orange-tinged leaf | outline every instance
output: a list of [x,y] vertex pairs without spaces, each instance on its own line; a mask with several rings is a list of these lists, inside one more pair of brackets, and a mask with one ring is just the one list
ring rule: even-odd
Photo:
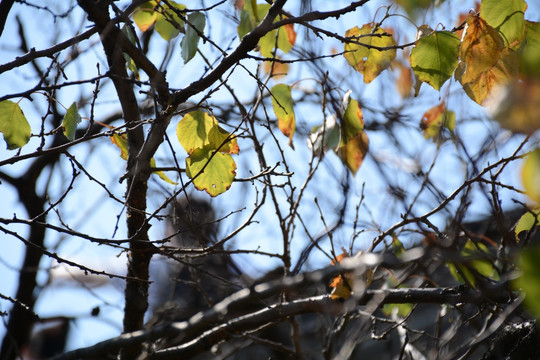
[[455,74],[456,79],[461,83],[465,91],[470,98],[479,104],[486,105],[485,101],[492,95],[493,91],[499,87],[504,86],[513,80],[517,76],[519,68],[519,60],[516,52],[506,47],[500,54],[493,66],[480,73],[473,72],[469,72],[469,66],[462,63],[457,68]]
[[355,175],[367,153],[369,145],[369,140],[367,135],[364,130],[363,114],[359,104],[356,100],[350,98],[347,106],[344,112],[343,117],[341,143],[338,151],[338,155],[342,161],[349,169]]
[[[333,288],[331,294],[331,299],[336,299],[340,298],[345,299],[349,297],[352,293],[352,289],[350,277],[350,273],[343,275],[338,275],[333,278],[329,286]],[[337,264],[341,262],[345,258],[350,257],[346,250],[342,247],[342,254],[338,255],[337,258],[332,260],[331,263],[332,266]]]
[[278,84],[271,88],[273,108],[278,120],[278,126],[282,133],[289,138],[289,143],[292,147],[292,141],[295,130],[295,117],[293,105],[293,100],[291,94],[291,87],[285,84]]
[[149,1],[144,3],[135,9],[133,13],[133,19],[135,23],[142,32],[147,31],[155,22],[157,17],[157,13],[154,9],[157,5],[157,1]]
[[259,40],[260,50],[261,55],[265,57],[273,57],[276,47],[286,53],[290,51],[294,45],[296,41],[296,33],[292,24],[288,24],[277,29],[269,32]]
[[438,105],[431,108],[425,112],[422,118],[420,124],[420,128],[423,130],[425,139],[433,138],[434,140],[438,138],[443,127],[448,128],[451,132],[455,127],[455,112],[446,110],[446,105],[443,101],[442,103]]
[[120,150],[121,152],[120,154],[121,158],[127,161],[128,155],[127,135],[124,133],[125,134],[120,134],[114,133],[110,138],[113,144],[117,146]]
[[366,84],[372,81],[383,71],[389,67],[392,61],[396,56],[396,49],[381,50],[374,48],[369,48],[361,44],[365,44],[370,47],[384,48],[397,45],[389,31],[379,28],[373,33],[373,24],[366,24],[361,28],[356,27],[346,30],[345,37],[350,38],[360,43],[360,44],[353,43],[346,43],[344,47],[345,54],[344,55],[348,63],[356,70],[360,72],[364,75],[364,81]]
[[296,41],[297,34],[294,28],[293,24],[288,24],[284,26],[284,29],[287,36],[287,42],[293,47]]
[[272,74],[272,78],[275,79],[279,79],[284,77],[287,75],[289,68],[289,64],[280,62],[272,61],[265,61],[263,67],[263,71],[267,74]]
[[331,264],[332,266],[337,264],[341,262],[342,262],[342,260],[348,257],[349,257],[349,255],[345,248],[342,247],[342,253],[335,258],[337,259],[332,259]]
[[466,65],[466,71],[468,78],[476,78],[481,74],[491,69],[498,61],[504,48],[504,42],[502,38],[496,30],[485,22],[479,15],[474,15],[470,14],[467,18],[467,27],[465,35],[462,41],[460,58]]
[[367,135],[364,130],[362,131],[354,137],[348,140],[347,142],[340,146],[338,154],[344,164],[348,167],[351,172],[355,175],[360,167],[368,151],[369,145],[369,140]]
[[410,68],[400,63],[398,63],[399,74],[396,83],[397,88],[402,98],[406,98],[406,97],[410,96],[413,85],[413,73]]

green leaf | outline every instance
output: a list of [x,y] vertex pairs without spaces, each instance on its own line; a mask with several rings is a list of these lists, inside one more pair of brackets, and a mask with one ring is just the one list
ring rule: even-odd
[[197,189],[206,191],[210,196],[216,196],[228,190],[234,180],[236,173],[236,165],[231,155],[217,152],[210,146],[205,146],[207,147],[195,149],[186,160],[186,174],[192,179],[194,184]]
[[528,231],[532,230],[534,226],[540,225],[540,208],[525,213],[519,220],[515,228],[515,233],[516,239],[519,243],[519,234],[524,231]]
[[81,118],[79,114],[76,102],[73,103],[67,111],[63,119],[62,126],[64,130],[63,132],[68,140],[73,141],[75,137],[77,125],[81,122]]
[[242,9],[240,15],[240,21],[237,30],[240,39],[241,39],[254,28],[252,20],[248,12],[244,9]]
[[412,49],[410,59],[411,67],[420,80],[429,84],[437,90],[451,77],[458,63],[458,54],[460,41],[456,35],[447,31],[436,31],[429,35],[419,39],[415,47]]
[[[140,79],[139,71],[137,66],[133,59],[126,53],[123,53],[124,58],[127,64],[128,69],[131,70],[136,79]],[[121,30],[126,36],[132,44],[136,44],[136,37],[129,26],[124,25]]]
[[435,0],[396,0],[396,2],[400,5],[406,10],[408,14],[412,16],[416,15],[419,11],[428,8],[433,2],[434,4]]
[[482,0],[481,3],[480,13],[482,18],[490,25],[498,31],[504,40],[506,45],[512,47],[516,47],[523,39],[525,35],[525,30],[526,26],[524,18],[524,14],[527,8],[527,3],[523,0]]
[[0,102],[0,131],[2,133],[8,149],[11,150],[21,147],[28,143],[31,133],[31,128],[24,114],[18,104],[8,100]]
[[[163,8],[162,13],[157,12],[155,23],[155,28],[157,32],[161,35],[161,37],[167,41],[169,41],[176,37],[180,33],[180,29],[183,29],[184,23],[174,10],[174,9],[163,3]],[[181,11],[187,7],[185,5],[179,4],[173,1],[168,1],[176,10]]]
[[524,41],[520,50],[520,71],[525,75],[531,77],[540,77],[540,60],[540,22],[532,22],[526,21],[527,29],[525,41]]
[[395,46],[396,44],[391,33],[380,28],[373,32],[373,24],[366,24],[361,28],[356,27],[346,30],[345,37],[354,39],[362,44],[346,43],[344,47],[345,54],[344,55],[348,63],[356,70],[360,72],[364,75],[364,81],[366,84],[371,82],[383,71],[389,67],[392,61],[396,56],[396,49],[391,49],[382,51],[374,48],[369,48],[361,44],[381,48]]
[[364,130],[363,114],[359,104],[356,100],[350,98],[350,100],[348,103],[343,115],[343,122],[342,126],[343,132],[342,141],[345,143],[357,135]]
[[278,120],[278,126],[282,133],[289,138],[289,144],[292,144],[292,141],[295,130],[295,117],[291,92],[291,87],[285,84],[277,84],[271,88],[273,108]]
[[[486,245],[482,243],[476,243],[470,240],[468,240],[461,252],[462,260],[461,262],[446,263],[453,277],[458,281],[468,283],[475,287],[478,274],[498,281],[498,274],[493,264],[494,260],[492,255]],[[466,280],[461,276],[465,276]]]
[[540,148],[536,148],[535,150],[528,154],[524,161],[522,170],[521,174],[522,176],[522,180],[525,190],[530,198],[538,204],[540,204]]
[[[188,16],[188,22],[191,24],[187,24],[186,32],[181,42],[182,56],[185,64],[192,59],[195,55],[197,51],[199,39],[200,39],[199,33],[203,33],[205,27],[205,23],[206,19],[203,13],[196,12]],[[191,26],[192,25],[199,31],[197,31]]]
[[521,290],[525,291],[526,296],[524,301],[526,306],[533,312],[538,319],[540,319],[540,303],[538,300],[540,297],[540,247],[537,246],[524,249],[519,260],[518,265],[522,273],[520,277],[513,281],[513,285],[516,290]]
[[389,315],[396,311],[398,316],[402,318],[405,318],[412,310],[412,304],[410,303],[394,304],[390,303],[388,304],[384,304],[382,309],[385,314]]
[[238,154],[239,148],[235,137],[226,131],[220,128],[216,118],[201,110],[196,110],[185,115],[178,123],[176,132],[179,141],[188,154],[190,154],[197,149],[208,147],[214,150],[218,150],[223,153]]

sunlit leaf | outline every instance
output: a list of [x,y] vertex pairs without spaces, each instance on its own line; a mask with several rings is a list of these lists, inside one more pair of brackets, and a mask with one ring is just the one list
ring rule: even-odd
[[473,72],[469,72],[469,66],[461,62],[455,72],[455,77],[462,85],[465,91],[470,98],[479,104],[486,105],[485,101],[488,100],[495,90],[502,86],[506,85],[516,77],[519,69],[519,65],[517,53],[509,48],[502,49],[502,51],[493,66],[483,72],[477,73]]
[[289,144],[292,145],[292,141],[295,130],[295,117],[291,92],[291,87],[285,84],[278,84],[271,88],[273,108],[278,120],[278,126],[282,133],[289,138]]
[[536,148],[535,150],[528,154],[529,155],[525,158],[521,174],[523,184],[528,196],[534,201],[538,204],[540,204],[540,148]]
[[197,51],[199,39],[200,39],[199,33],[203,33],[205,27],[206,19],[205,14],[198,12],[188,15],[188,22],[195,27],[195,30],[192,26],[188,25],[185,34],[181,41],[182,57],[184,59],[184,63],[186,63],[192,59],[195,55]]
[[498,61],[504,48],[504,41],[497,31],[483,20],[479,15],[474,15],[470,14],[467,18],[467,26],[465,35],[462,41],[460,53],[460,58],[466,65],[466,72],[469,79],[473,79],[491,69]]
[[8,100],[0,101],[0,131],[2,133],[8,149],[12,150],[23,146],[28,143],[31,133],[31,128],[24,114],[18,104]]
[[364,130],[363,114],[359,104],[356,100],[350,98],[343,114],[343,123],[341,128],[342,132],[340,148],[339,147],[338,155],[351,172],[355,175],[360,167],[367,153],[369,146],[369,140],[367,135]]
[[362,131],[354,137],[348,140],[347,142],[340,146],[338,154],[342,161],[355,176],[362,163],[368,151],[369,145],[369,140],[367,135],[365,131]]
[[162,2],[162,12],[157,12],[155,23],[155,28],[156,30],[164,40],[169,41],[176,37],[180,32],[182,28],[183,30],[184,23],[182,20],[174,10],[181,11],[185,9],[185,5],[179,4],[173,1],[168,1],[168,3],[174,7],[174,9],[170,7],[166,4]]
[[74,102],[67,111],[63,119],[62,125],[63,129],[63,133],[69,141],[74,141],[75,137],[77,126],[81,121],[81,118],[79,114],[76,102]]
[[531,22],[527,21],[526,23],[527,27],[525,40],[520,49],[520,72],[526,76],[533,77],[540,77],[540,56],[540,22]]
[[420,80],[429,84],[437,90],[451,77],[458,63],[458,55],[460,40],[453,33],[446,31],[436,31],[428,35],[420,38],[414,48],[412,49],[410,58],[411,66],[414,72]]
[[[369,48],[363,45],[350,43],[346,43],[344,49],[345,53],[344,55],[348,63],[356,70],[360,72],[364,75],[364,82],[369,83],[373,80],[383,71],[389,67],[396,54],[396,49],[381,50],[374,48]],[[373,24],[366,24],[361,28],[355,27],[346,31],[345,36],[368,46],[373,46],[379,48],[395,46],[396,44],[391,33],[383,29],[379,28],[373,33]]]
[[423,116],[420,123],[420,128],[423,130],[425,139],[431,139],[429,138],[437,139],[440,134],[443,127],[449,129],[447,130],[453,131],[455,127],[455,113],[446,109],[446,105],[443,101],[442,103],[429,109]]
[[523,40],[525,33],[525,25],[524,14],[527,8],[527,3],[523,0],[482,0],[481,3],[480,13],[483,19],[500,33],[504,40],[506,45],[513,47],[517,46]]
[[[346,299],[350,297],[352,293],[352,288],[351,275],[349,271],[348,273],[341,275],[341,274],[334,277],[329,285],[332,289],[330,298],[334,299]],[[346,250],[342,248],[343,252],[334,259],[331,261],[331,265],[336,265],[349,256]]]
[[213,150],[219,149],[220,152],[234,154],[239,154],[239,148],[235,137],[226,131],[221,129],[216,119],[212,116],[201,110],[196,110],[185,115],[178,123],[176,132],[179,142],[189,155],[197,148],[209,147]]
[[508,48],[504,48],[504,41],[497,31],[477,15],[469,15],[467,18],[467,29],[462,42],[460,57],[461,61],[455,73],[455,77],[459,81],[470,98],[479,104],[483,104],[484,102],[497,87],[505,85],[514,79],[517,74],[519,67],[518,57],[516,52]]
[[524,290],[526,295],[524,301],[526,306],[533,312],[538,319],[540,319],[540,303],[538,300],[540,297],[540,247],[536,246],[534,247],[530,247],[523,249],[518,264],[519,268],[521,271],[521,276],[513,281],[513,285],[516,290]]
[[228,190],[234,180],[236,173],[236,165],[231,155],[217,152],[210,146],[195,149],[186,160],[186,174],[193,179],[194,184],[197,189],[206,191],[210,196],[216,196]]
[[149,1],[137,7],[133,13],[133,19],[138,28],[143,32],[147,31],[155,22],[157,17],[157,13],[154,8],[158,5],[156,1]]
[[[178,185],[178,183],[173,181],[162,171],[154,171],[153,173],[157,175],[164,181],[170,184],[174,185]],[[154,168],[156,167],[156,163],[154,159],[155,158],[151,158],[150,163],[150,167]]]
[[516,240],[519,241],[519,237],[520,233],[530,231],[536,226],[540,225],[540,208],[536,209],[531,211],[532,212],[527,212],[521,217],[517,223],[515,228],[515,232]]
[[128,151],[127,136],[124,132],[124,134],[113,133],[113,134],[110,138],[112,143],[116,145],[120,150],[120,154],[121,158],[127,161],[128,157]]
[[274,57],[274,50],[276,46],[285,53],[291,50],[294,45],[296,41],[296,33],[292,24],[288,24],[277,29],[269,32],[259,40],[260,51],[262,56],[267,57]]

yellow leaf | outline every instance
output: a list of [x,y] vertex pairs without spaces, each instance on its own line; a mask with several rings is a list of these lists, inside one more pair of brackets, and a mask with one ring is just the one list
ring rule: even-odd
[[351,43],[346,43],[344,48],[345,52],[344,56],[349,64],[356,70],[360,72],[364,75],[364,83],[369,83],[373,80],[383,71],[389,67],[392,61],[396,56],[396,49],[381,50],[374,48],[368,48],[372,46],[379,48],[384,48],[396,45],[392,35],[390,32],[380,28],[373,32],[373,24],[366,24],[361,28],[355,27],[346,31],[345,36],[361,44]]
[[110,138],[113,144],[114,144],[119,148],[121,152],[120,154],[121,158],[127,161],[128,155],[127,135],[124,133],[125,134],[120,134],[114,133]]
[[524,162],[521,174],[523,183],[525,190],[530,198],[538,204],[540,204],[540,148],[537,148],[527,156]]
[[179,141],[188,154],[191,154],[194,150],[208,146],[214,150],[218,150],[223,153],[238,154],[239,150],[236,137],[232,135],[220,127],[217,119],[213,116],[201,110],[196,110],[185,115],[178,123],[176,132]]

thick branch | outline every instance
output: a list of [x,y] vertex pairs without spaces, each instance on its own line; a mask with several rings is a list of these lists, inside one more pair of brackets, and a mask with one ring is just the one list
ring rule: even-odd
[[[132,332],[143,328],[144,316],[148,306],[148,293],[149,265],[154,249],[148,238],[145,212],[146,208],[147,184],[148,176],[129,177],[127,182],[126,199],[128,236],[130,240],[130,249],[127,276],[139,280],[126,280],[124,318],[123,324],[124,332]],[[108,12],[108,3],[88,0],[78,0],[79,5],[88,13],[89,20],[94,21],[98,29],[109,66],[109,72],[119,98],[127,128],[128,156],[128,167],[132,167],[144,141],[144,135],[140,120],[139,106],[133,90],[132,84],[129,80],[123,53],[128,41],[110,18]],[[122,358],[127,359],[136,359],[143,348],[139,344],[123,349]],[[156,72],[154,76],[162,76],[160,72]]]
[[117,351],[122,348],[165,337],[176,337],[177,342],[188,341],[181,346],[155,354],[155,358],[168,358],[173,356],[177,358],[181,355],[194,355],[225,339],[236,332],[251,330],[287,317],[305,313],[330,313],[337,314],[354,310],[357,306],[364,305],[373,300],[379,305],[387,303],[428,303],[449,304],[468,303],[481,304],[488,300],[505,305],[512,300],[506,291],[507,283],[500,283],[482,291],[472,290],[466,287],[393,289],[385,290],[367,290],[363,296],[345,301],[331,299],[328,295],[312,297],[265,307],[258,311],[243,314],[228,321],[224,319],[233,312],[249,309],[248,305],[261,304],[264,299],[284,291],[297,289],[306,285],[325,283],[332,277],[344,270],[360,269],[377,264],[395,269],[407,265],[385,255],[368,254],[348,260],[339,266],[333,266],[313,272],[261,284],[249,289],[243,289],[226,298],[209,310],[196,314],[189,320],[156,327],[150,330],[133,332],[102,342],[90,347],[73,351],[54,358],[60,360],[98,357]]

